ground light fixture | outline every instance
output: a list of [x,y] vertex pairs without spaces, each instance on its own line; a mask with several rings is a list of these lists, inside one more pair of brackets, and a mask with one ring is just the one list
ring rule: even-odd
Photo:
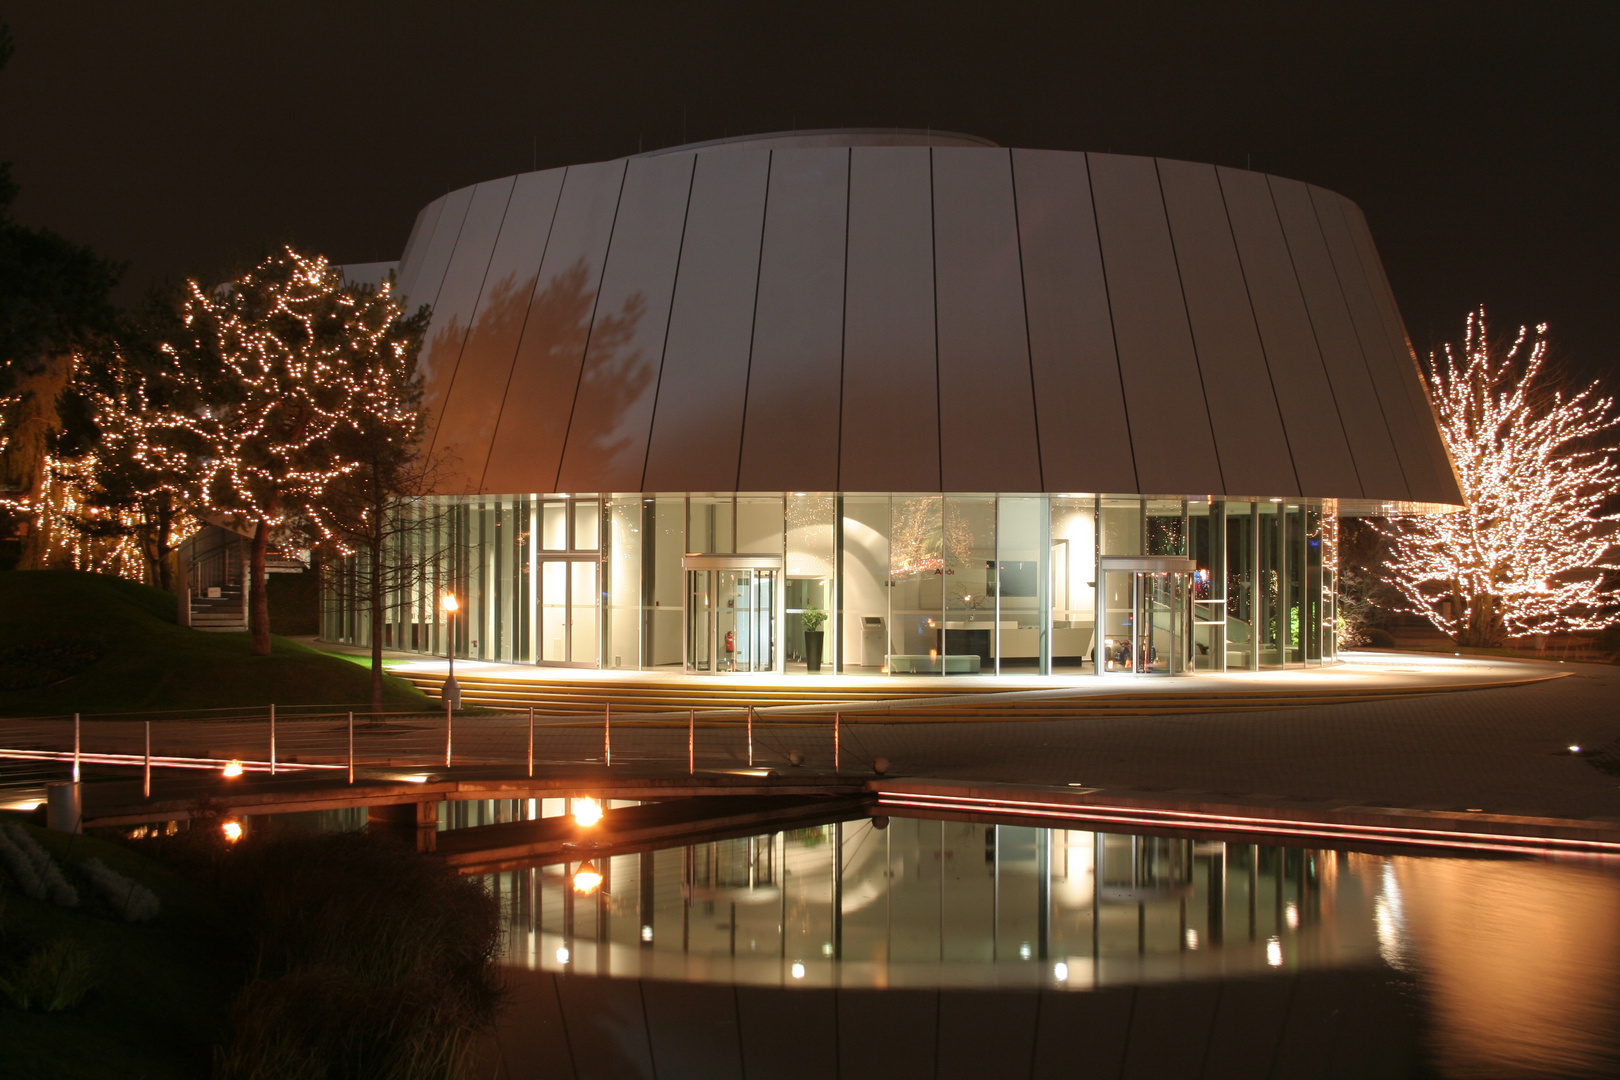
[[557,948],[555,955],[556,959],[559,964],[567,964],[570,960],[571,955],[569,949],[565,946]]
[[222,773],[225,778],[233,778],[240,777],[244,771],[242,763],[237,760],[232,760],[223,767]]
[[800,979],[804,978],[806,969],[804,963],[795,961],[791,967],[791,974],[794,979]]
[[576,824],[582,827],[591,827],[596,825],[602,820],[603,811],[601,806],[596,800],[589,798],[575,800],[573,815]]
[[575,892],[588,895],[595,892],[603,882],[603,876],[588,860],[577,869],[572,878],[572,886]]
[[232,820],[228,820],[223,823],[221,827],[223,835],[228,842],[234,843],[240,840],[243,834],[243,828],[240,822]]

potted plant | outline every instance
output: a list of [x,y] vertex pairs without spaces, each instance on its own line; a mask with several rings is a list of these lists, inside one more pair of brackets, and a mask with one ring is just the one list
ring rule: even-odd
[[804,631],[806,664],[808,672],[819,673],[822,661],[824,635],[821,628],[827,617],[826,612],[817,608],[809,608],[802,612],[801,617]]

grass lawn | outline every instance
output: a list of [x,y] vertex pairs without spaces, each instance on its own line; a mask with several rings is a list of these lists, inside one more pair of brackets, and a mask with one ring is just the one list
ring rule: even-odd
[[[65,908],[28,898],[0,871],[0,974],[10,974],[24,957],[64,937],[78,943],[89,953],[91,991],[80,1004],[61,1012],[21,1011],[0,995],[0,1076],[29,1080],[60,1077],[87,1080],[122,1078],[203,1078],[209,1075],[213,1045],[223,1040],[227,1003],[245,977],[251,956],[249,940],[216,905],[168,869],[123,846],[89,838],[24,826],[51,854],[81,895],[78,907]],[[162,912],[150,922],[124,923],[77,868],[91,856],[158,895]],[[13,815],[0,815],[0,823],[21,820]]]
[[[175,598],[169,593],[122,579],[72,571],[14,571],[0,573],[0,715],[34,715],[301,704],[369,704],[369,659],[363,665],[276,636],[271,656],[250,656],[248,635],[202,632],[177,625]],[[433,710],[435,703],[402,679],[384,674],[385,705],[392,709]]]

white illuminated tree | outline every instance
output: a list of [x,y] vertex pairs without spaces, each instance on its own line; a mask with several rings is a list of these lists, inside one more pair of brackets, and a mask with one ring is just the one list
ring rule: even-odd
[[1612,399],[1602,395],[1596,383],[1572,394],[1548,385],[1546,327],[1521,328],[1510,348],[1489,339],[1484,309],[1470,313],[1462,346],[1431,354],[1427,380],[1442,435],[1457,475],[1466,507],[1458,513],[1402,517],[1391,522],[1389,580],[1411,608],[1463,645],[1488,646],[1531,633],[1602,627],[1611,618],[1616,591],[1603,572],[1613,569],[1614,522],[1620,518],[1604,512],[1620,478],[1609,437],[1618,424]]
[[375,291],[345,286],[341,272],[321,257],[307,257],[287,247],[230,284],[212,290],[190,281],[182,310],[185,331],[164,347],[171,359],[161,377],[178,383],[167,396],[173,402],[199,402],[195,408],[155,408],[145,422],[153,452],[183,457],[153,463],[189,475],[188,496],[202,512],[232,518],[252,530],[249,618],[253,652],[263,655],[271,650],[264,564],[272,534],[301,529],[312,543],[352,552],[336,490],[345,478],[368,472],[377,447],[392,441],[406,458],[413,452],[421,422],[414,364],[424,317],[406,318],[388,282]]

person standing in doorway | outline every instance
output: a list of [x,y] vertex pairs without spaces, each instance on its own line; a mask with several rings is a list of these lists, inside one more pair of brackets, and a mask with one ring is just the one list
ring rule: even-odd
[[726,664],[726,669],[730,671],[736,671],[736,663],[735,654],[736,644],[735,629],[730,629],[725,633],[724,645]]

